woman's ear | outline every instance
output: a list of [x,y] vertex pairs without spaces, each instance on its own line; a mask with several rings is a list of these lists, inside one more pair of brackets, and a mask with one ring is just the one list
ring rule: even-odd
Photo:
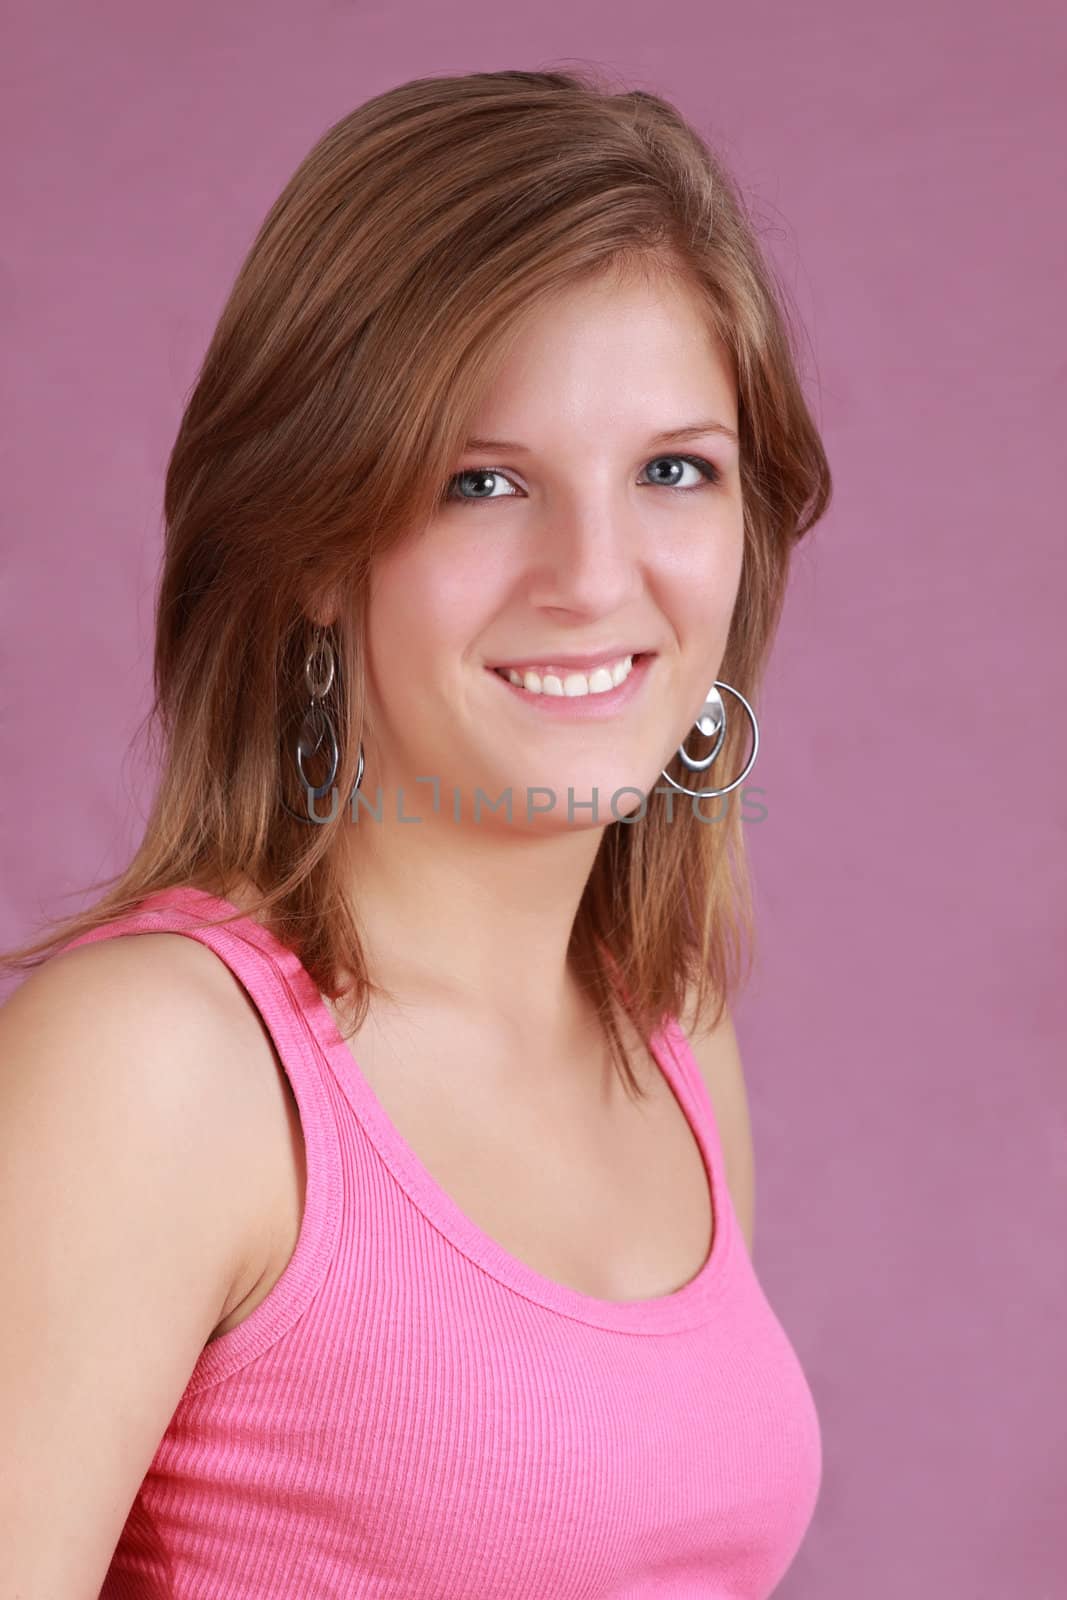
[[336,621],[341,609],[340,597],[335,587],[318,591],[305,601],[302,608],[306,617],[318,626],[324,628],[332,626]]

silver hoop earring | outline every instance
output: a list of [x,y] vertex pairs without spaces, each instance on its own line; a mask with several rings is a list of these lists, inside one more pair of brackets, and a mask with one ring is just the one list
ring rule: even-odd
[[[305,660],[304,673],[309,701],[294,748],[294,757],[298,775],[310,801],[316,802],[331,792],[340,764],[340,754],[334,724],[324,702],[334,681],[336,669],[335,653],[328,637],[322,635],[311,648]],[[329,773],[321,785],[312,785],[307,778],[304,763],[319,753],[325,742],[328,746],[330,757]],[[361,786],[365,766],[363,746],[360,740],[357,772],[352,794]],[[312,817],[294,811],[283,798],[282,803],[289,812],[303,821],[312,821]]]
[[707,798],[726,794],[741,784],[754,765],[759,747],[759,730],[755,713],[747,699],[737,690],[725,682],[716,680],[694,725],[695,730],[715,740],[710,753],[704,757],[694,758],[685,750],[684,743],[677,749],[677,755],[691,772],[706,771],[719,754],[726,736],[727,722],[725,706],[719,691],[723,688],[739,700],[752,723],[752,748],[747,762],[739,776],[723,787],[700,790],[689,789],[679,784],[664,770],[660,774],[677,791],[696,798]]

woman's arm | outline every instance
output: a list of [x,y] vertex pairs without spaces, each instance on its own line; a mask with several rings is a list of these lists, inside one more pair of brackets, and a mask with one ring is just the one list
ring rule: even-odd
[[238,1157],[243,1108],[223,1011],[196,977],[201,948],[179,934],[157,934],[104,941],[65,952],[36,969],[0,1010],[0,1596],[97,1597],[133,1500],[244,1261],[244,1192],[257,1193]]

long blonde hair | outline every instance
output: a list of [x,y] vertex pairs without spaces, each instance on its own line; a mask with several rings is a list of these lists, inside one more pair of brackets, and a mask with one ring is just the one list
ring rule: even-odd
[[[828,460],[801,390],[795,320],[758,244],[741,195],[721,161],[668,101],[643,90],[619,90],[588,70],[500,71],[415,79],[370,99],[330,128],[302,162],[270,210],[233,284],[182,418],[165,476],[165,550],[156,611],[154,702],[146,727],[158,743],[160,781],[141,845],[96,903],[0,958],[3,968],[36,966],[70,938],[133,910],[148,893],[186,883],[223,895],[239,874],[262,893],[252,912],[297,954],[323,994],[352,1001],[358,1027],[375,986],[345,894],[339,855],[347,808],[319,827],[296,818],[305,801],[292,762],[293,737],[306,700],[303,669],[320,597],[340,600],[330,632],[339,667],[327,702],[341,735],[340,795],[352,793],[364,711],[362,636],[373,560],[432,517],[481,395],[525,317],[560,290],[612,270],[683,282],[696,294],[729,353],[737,383],[744,524],[743,573],[720,676],[755,700],[783,602],[792,547],[823,516],[832,494]],[[643,1038],[690,999],[719,1017],[749,974],[754,936],[751,894],[736,791],[723,821],[708,827],[679,796],[672,821],[651,801],[643,818],[607,825],[574,922],[569,957],[604,1026],[613,1061],[631,1095],[642,1092],[627,1062],[614,1009],[618,999]],[[745,759],[746,719],[733,715],[717,772],[738,773]],[[695,787],[675,757],[669,773]]]

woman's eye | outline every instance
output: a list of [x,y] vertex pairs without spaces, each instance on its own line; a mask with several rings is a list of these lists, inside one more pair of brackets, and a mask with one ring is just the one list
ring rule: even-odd
[[694,456],[667,455],[654,458],[645,470],[659,468],[665,465],[672,470],[677,463],[692,467],[699,475],[699,482],[684,484],[674,479],[665,483],[661,478],[658,486],[686,492],[701,488],[705,482],[717,483],[721,481],[722,474],[718,468],[704,458]]
[[[663,455],[652,459],[643,470],[655,472],[665,467],[671,476],[666,479],[654,477],[650,480],[652,486],[666,488],[675,492],[686,493],[701,489],[708,483],[718,484],[723,476],[720,470],[705,458],[693,456]],[[442,500],[446,502],[470,504],[478,500],[514,497],[514,483],[499,469],[479,467],[459,471],[448,481]],[[697,475],[697,482],[682,483],[678,471],[678,464],[692,468]],[[493,493],[493,481],[512,486],[512,493]],[[474,492],[469,494],[462,491],[469,486]]]
[[[492,493],[491,485],[487,486],[486,481],[495,479],[504,483],[510,483],[499,470],[479,467],[458,472],[450,479],[443,499],[468,504],[474,500],[507,497]],[[470,496],[458,492],[459,486],[472,479],[476,491]]]

